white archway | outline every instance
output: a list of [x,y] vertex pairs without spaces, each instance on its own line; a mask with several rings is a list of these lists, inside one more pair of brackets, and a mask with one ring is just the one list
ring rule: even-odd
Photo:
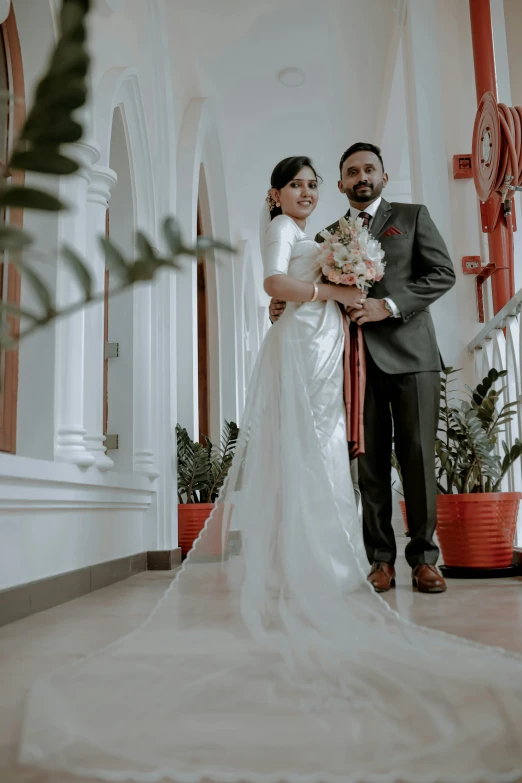
[[[125,157],[128,162],[129,175],[127,179],[131,197],[128,226],[129,251],[134,252],[133,242],[135,229],[141,230],[157,245],[157,224],[151,154],[138,76],[135,68],[112,68],[107,71],[99,81],[95,91],[94,124],[96,134],[100,144],[100,164],[113,168],[111,157],[111,144],[113,129],[118,127],[121,140],[125,145]],[[127,335],[132,335],[132,362],[133,420],[126,425],[132,432],[132,467],[135,472],[154,478],[158,476],[155,461],[155,441],[152,423],[153,376],[152,369],[153,340],[152,329],[152,296],[150,283],[133,287],[130,307],[120,314],[125,318]]]
[[[133,347],[134,430],[141,438],[134,440],[134,470],[153,478],[160,474],[163,479],[158,483],[153,517],[146,527],[146,542],[149,549],[169,549],[177,544],[175,449],[174,427],[177,420],[176,381],[176,292],[178,275],[165,270],[158,275],[152,286],[144,285],[135,288],[132,300],[132,321]],[[167,101],[155,119],[154,151],[159,139],[170,139],[170,148],[161,150],[161,155],[152,154],[137,72],[135,68],[112,68],[103,75],[97,84],[94,123],[101,150],[101,165],[109,164],[112,119],[115,109],[119,108],[124,124],[131,176],[134,211],[134,227],[144,232],[155,247],[162,248],[164,243],[160,234],[161,221],[172,208],[175,200],[175,152],[172,97],[158,95],[158,99]]]
[[[198,98],[190,100],[182,125],[178,150],[178,170],[177,213],[187,242],[194,243],[197,235],[197,218],[200,172],[203,166],[208,197],[206,208],[208,223],[215,237],[230,242],[230,226],[220,139],[216,119],[208,99]],[[223,254],[216,254],[216,264],[210,279],[215,298],[209,309],[215,308],[217,340],[211,361],[211,374],[217,374],[218,380],[212,391],[211,408],[211,437],[216,438],[224,419],[238,421],[236,307],[233,259]],[[177,278],[177,329],[178,421],[187,428],[192,437],[197,437],[198,429],[197,280],[195,264],[188,262]]]
[[120,106],[124,119],[131,169],[136,227],[148,234],[155,243],[157,239],[157,232],[152,159],[137,70],[132,67],[110,68],[101,78],[95,88],[96,101],[94,107],[94,133],[100,144],[100,165],[109,166],[110,148],[114,110]]

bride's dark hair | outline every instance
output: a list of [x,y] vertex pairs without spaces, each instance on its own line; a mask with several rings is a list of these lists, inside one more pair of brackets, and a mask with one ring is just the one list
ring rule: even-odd
[[[317,173],[311,159],[307,156],[293,156],[284,159],[277,164],[272,173],[271,178],[271,187],[280,190],[295,178],[299,172],[303,167],[307,167],[311,168],[319,183],[323,181]],[[271,220],[282,213],[281,207],[274,207],[270,212]]]

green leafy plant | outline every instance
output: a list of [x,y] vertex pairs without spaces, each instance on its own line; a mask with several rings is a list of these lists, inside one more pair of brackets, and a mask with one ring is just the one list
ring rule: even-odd
[[204,436],[204,444],[192,441],[186,429],[178,424],[176,428],[177,448],[178,500],[180,504],[193,503],[214,503],[224,482],[232,462],[239,434],[239,429],[235,423],[225,421],[219,445],[213,445],[207,436]]
[[395,450],[392,450],[391,459],[391,465],[395,470],[397,474],[401,488],[402,489],[395,488],[396,481],[392,482],[392,486],[398,494],[404,497],[404,494],[402,490],[403,482],[402,477],[402,473],[401,469]]
[[[67,209],[67,205],[46,190],[6,182],[12,170],[59,176],[70,176],[78,171],[80,165],[63,150],[63,146],[79,141],[83,135],[83,127],[75,114],[86,104],[90,61],[87,46],[87,17],[90,6],[89,0],[62,0],[60,16],[60,33],[48,66],[36,89],[34,101],[14,146],[13,153],[7,165],[0,172],[0,209],[9,208],[55,213]],[[33,237],[21,228],[3,224],[0,228],[0,249],[18,269],[34,292],[38,305],[34,311],[23,309],[12,303],[0,303],[0,349],[14,348],[18,341],[57,318],[71,314],[91,302],[103,300],[103,292],[93,296],[93,282],[89,268],[75,250],[64,245],[60,253],[77,279],[82,295],[77,301],[61,309],[56,306],[54,295],[33,263],[29,262],[27,252],[34,243]],[[160,268],[179,269],[178,257],[188,256],[199,260],[207,251],[219,250],[235,252],[229,244],[201,236],[191,248],[183,242],[179,223],[173,216],[163,220],[162,230],[169,253],[162,255],[157,252],[143,233],[136,233],[137,258],[127,259],[109,239],[100,236],[101,245],[119,281],[111,290],[111,294],[122,291],[140,281],[151,281]],[[18,331],[20,320],[25,325]]]
[[451,367],[443,369],[441,389],[440,430],[436,442],[437,472],[437,489],[440,494],[462,494],[500,491],[502,480],[516,460],[522,455],[522,442],[517,438],[510,448],[505,441],[501,442],[503,456],[498,455],[499,436],[515,414],[515,407],[520,404],[519,400],[507,403],[498,408],[499,400],[506,388],[495,389],[494,384],[508,372],[492,369],[475,389],[468,388],[470,399],[453,402],[450,396],[450,386],[456,371]]

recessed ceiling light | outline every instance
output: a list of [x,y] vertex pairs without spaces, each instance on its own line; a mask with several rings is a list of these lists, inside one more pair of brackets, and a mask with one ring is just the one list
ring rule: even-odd
[[300,68],[290,67],[291,68],[286,68],[280,71],[277,75],[278,80],[284,85],[288,87],[297,87],[302,85],[305,81],[305,74]]

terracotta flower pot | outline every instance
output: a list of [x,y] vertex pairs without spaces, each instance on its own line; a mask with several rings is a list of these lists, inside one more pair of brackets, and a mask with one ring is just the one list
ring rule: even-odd
[[[214,504],[178,504],[178,542],[184,557],[189,553],[214,508]],[[198,561],[222,559],[224,545],[225,553],[233,506],[227,506],[227,514],[225,535],[223,540],[223,515],[224,505],[220,504],[215,513],[204,534],[198,542],[196,555]]]
[[409,535],[409,530],[407,518],[406,505],[404,500],[400,500],[399,503],[403,519],[406,532],[407,535]]
[[442,552],[445,567],[492,569],[510,567],[512,563],[514,539],[521,493],[515,492],[501,493],[451,494],[437,495],[437,533]]
[[178,543],[181,548],[183,556],[187,555],[204,526],[206,521],[215,505],[208,503],[194,503],[192,504],[178,504]]

